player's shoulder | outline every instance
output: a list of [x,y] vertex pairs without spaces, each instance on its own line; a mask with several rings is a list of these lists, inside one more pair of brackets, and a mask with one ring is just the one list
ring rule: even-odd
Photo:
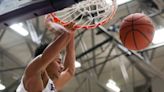
[[39,55],[30,61],[28,65],[27,64],[26,68],[24,72],[24,75],[27,76],[29,75],[30,76],[35,73],[32,72],[36,72],[37,68],[36,70],[38,64],[42,61],[41,60],[42,54],[41,54]]

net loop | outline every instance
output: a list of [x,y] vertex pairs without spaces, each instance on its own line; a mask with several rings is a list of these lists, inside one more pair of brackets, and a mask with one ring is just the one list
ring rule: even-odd
[[102,25],[106,23],[112,19],[115,14],[117,9],[116,0],[85,0],[80,2],[76,4],[75,4],[70,7],[63,9],[63,10],[51,13],[46,16],[46,22],[50,21],[53,22],[57,22],[62,24],[65,25],[71,22],[75,22],[75,26],[77,29],[81,28],[92,29],[90,28],[95,28],[100,25]]

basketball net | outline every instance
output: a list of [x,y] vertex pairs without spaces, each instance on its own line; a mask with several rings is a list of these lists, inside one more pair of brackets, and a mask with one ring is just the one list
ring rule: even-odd
[[90,29],[95,28],[100,25],[102,25],[108,22],[112,19],[115,14],[117,9],[116,0],[85,0],[80,2],[76,4],[75,4],[70,7],[64,9],[60,11],[55,12],[47,14],[45,18],[46,23],[47,22],[52,21],[50,22],[55,22],[62,23],[60,24],[66,25],[71,22],[75,22],[75,28],[79,29],[82,28]]

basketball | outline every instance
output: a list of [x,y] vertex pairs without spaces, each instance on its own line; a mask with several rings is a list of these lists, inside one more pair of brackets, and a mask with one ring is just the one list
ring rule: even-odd
[[136,14],[131,14],[124,18],[120,26],[119,35],[122,42],[125,47],[131,50],[140,50],[144,49],[149,46],[149,45],[152,41],[154,36],[155,29],[153,23],[149,17],[144,14],[140,13],[134,13]]

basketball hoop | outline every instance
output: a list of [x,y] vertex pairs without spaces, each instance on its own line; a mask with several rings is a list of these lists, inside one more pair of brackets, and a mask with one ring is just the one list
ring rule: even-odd
[[117,9],[116,0],[83,0],[85,1],[81,1],[81,2],[71,6],[71,7],[66,8],[60,11],[55,12],[47,14],[45,20],[47,23],[48,21],[55,22],[63,24],[61,25],[66,25],[71,22],[75,22],[75,28],[79,29],[81,28],[90,29],[95,28],[100,25],[102,25],[108,22],[112,19],[115,14]]

